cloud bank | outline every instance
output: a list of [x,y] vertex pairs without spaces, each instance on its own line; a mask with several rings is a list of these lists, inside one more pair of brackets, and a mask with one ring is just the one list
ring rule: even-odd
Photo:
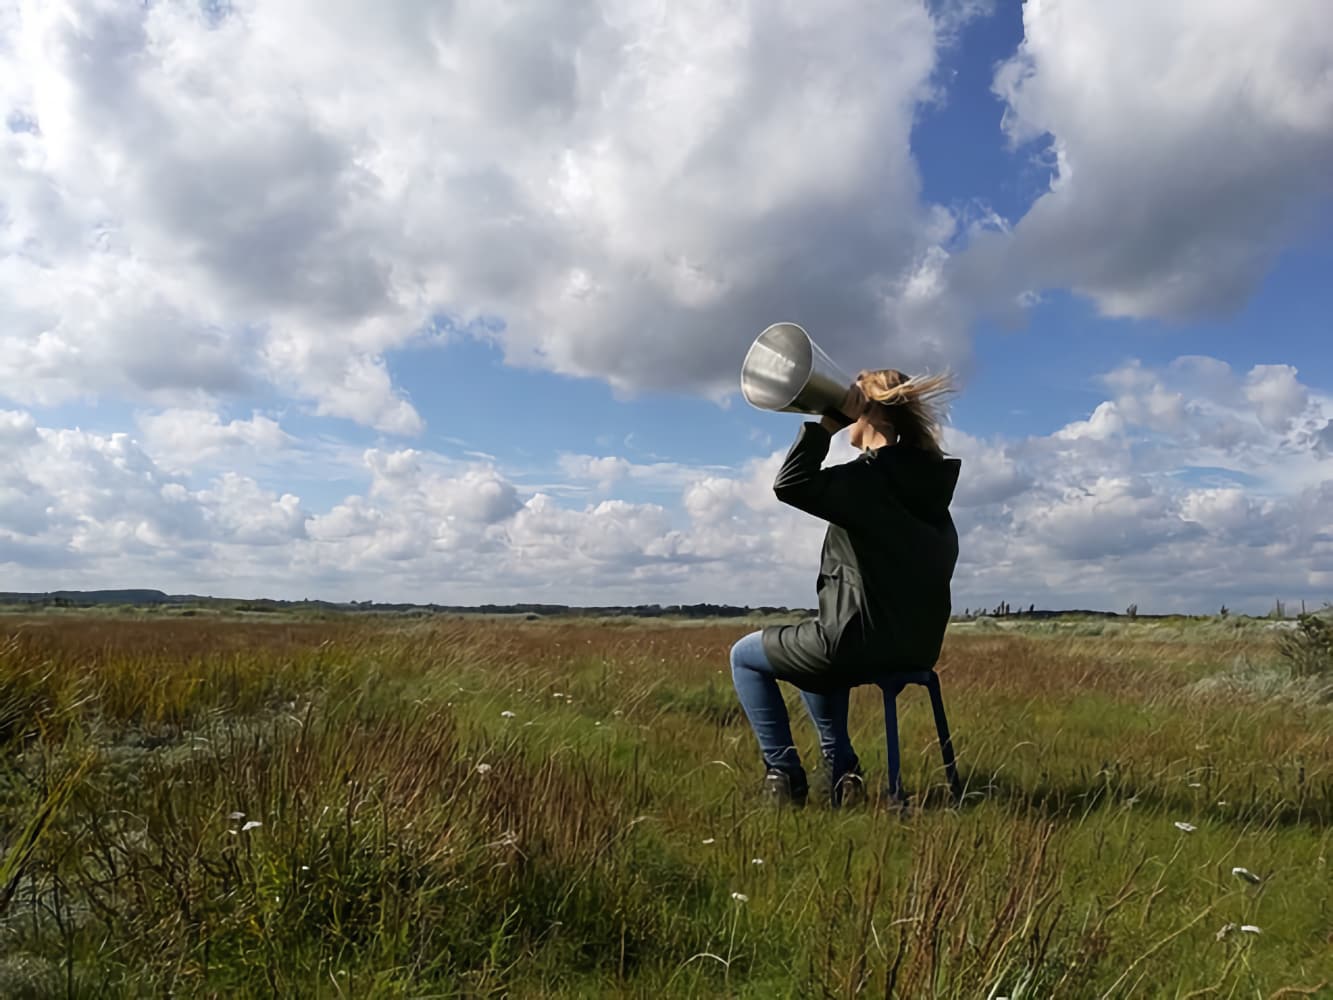
[[[530,476],[483,461],[461,462],[416,449],[367,449],[360,458],[365,486],[320,510],[235,471],[216,473],[200,488],[175,469],[186,449],[178,434],[145,439],[43,428],[25,411],[0,411],[0,441],[13,460],[0,479],[0,555],[13,566],[12,585],[39,588],[56,571],[66,586],[110,586],[143,579],[220,594],[269,593],[464,603],[524,599],[587,604],[715,601],[806,606],[812,603],[822,523],[777,503],[770,488],[783,454],[777,450],[734,471],[634,462],[619,455],[563,457],[565,498],[523,484]],[[954,429],[948,443],[966,469],[954,507],[964,552],[954,586],[957,606],[1082,605],[1199,611],[1223,604],[1262,611],[1276,598],[1294,601],[1333,590],[1333,400],[1310,389],[1289,367],[1259,366],[1242,373],[1213,358],[1185,357],[1158,369],[1133,362],[1103,375],[1107,397],[1084,418],[1041,437],[981,439]],[[664,503],[620,500],[614,492],[635,478],[653,481],[675,499]],[[220,423],[198,419],[192,424],[202,447],[218,441]],[[832,460],[854,457],[840,438]]]

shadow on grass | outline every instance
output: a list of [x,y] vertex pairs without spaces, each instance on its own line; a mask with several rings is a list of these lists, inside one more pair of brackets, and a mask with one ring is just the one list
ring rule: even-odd
[[[1256,781],[1226,790],[1224,799],[1172,792],[1130,780],[1099,780],[1096,773],[1083,778],[1075,777],[1063,781],[1046,776],[1030,783],[1003,775],[972,775],[965,777],[965,807],[989,800],[1060,821],[1076,821],[1092,814],[1131,809],[1185,818],[1198,817],[1201,800],[1208,804],[1208,821],[1240,826],[1261,826],[1325,828],[1333,818],[1333,781],[1326,779],[1313,782],[1294,783],[1288,796],[1275,795],[1272,788],[1261,788]],[[947,804],[947,789],[934,787],[928,800],[937,805]]]

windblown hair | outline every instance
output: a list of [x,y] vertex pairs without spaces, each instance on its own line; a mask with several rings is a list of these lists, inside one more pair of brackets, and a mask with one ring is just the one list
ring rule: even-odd
[[855,381],[873,405],[868,415],[871,422],[891,425],[901,443],[939,455],[944,454],[940,442],[941,427],[947,418],[946,397],[955,391],[953,376],[947,371],[939,374],[910,377],[895,368],[861,372]]

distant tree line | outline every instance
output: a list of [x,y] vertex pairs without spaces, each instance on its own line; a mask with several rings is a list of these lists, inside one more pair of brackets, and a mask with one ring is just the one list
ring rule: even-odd
[[[0,592],[0,605],[58,608],[113,606],[143,608],[166,607],[248,613],[317,612],[323,613],[438,614],[473,614],[542,617],[583,616],[653,618],[740,618],[760,615],[769,616],[814,615],[813,609],[766,605],[755,607],[711,603],[584,606],[527,602],[507,604],[455,605],[427,603],[360,601],[336,602],[305,598],[301,600],[219,598],[195,595],[171,595],[155,589],[111,589],[86,591],[64,590],[45,592]],[[1045,619],[1066,616],[1085,616],[1109,618],[1166,618],[1174,615],[1140,614],[1137,603],[1130,604],[1123,613],[1080,609],[1051,610],[1037,609],[1034,602],[1015,611],[1009,601],[1001,601],[992,607],[965,608],[957,617],[967,621],[983,616]],[[1267,617],[1277,620],[1289,620],[1285,603],[1278,599]],[[1293,618],[1299,622],[1307,618],[1305,603]],[[1216,614],[1225,620],[1232,612],[1224,604]],[[1329,615],[1327,607],[1320,615]]]
[[36,593],[0,592],[0,604],[58,608],[105,606],[159,607],[168,606],[254,613],[296,611],[462,614],[561,616],[726,618],[765,615],[813,614],[812,610],[779,606],[752,607],[710,603],[585,606],[537,603],[458,605],[365,601],[336,602],[307,599],[301,600],[213,598],[195,595],[169,595],[159,590],[126,589],[87,591],[57,591]]

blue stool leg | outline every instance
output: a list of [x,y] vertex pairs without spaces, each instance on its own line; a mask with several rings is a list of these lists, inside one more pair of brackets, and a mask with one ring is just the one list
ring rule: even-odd
[[962,803],[962,788],[956,766],[954,751],[940,688],[938,676],[932,670],[926,685],[930,695],[943,761],[950,788],[954,799],[958,803]]
[[896,698],[902,687],[891,683],[882,685],[884,707],[886,738],[886,746],[888,762],[888,790],[890,799],[895,802],[903,802],[904,798],[902,782],[898,723],[896,709]]

